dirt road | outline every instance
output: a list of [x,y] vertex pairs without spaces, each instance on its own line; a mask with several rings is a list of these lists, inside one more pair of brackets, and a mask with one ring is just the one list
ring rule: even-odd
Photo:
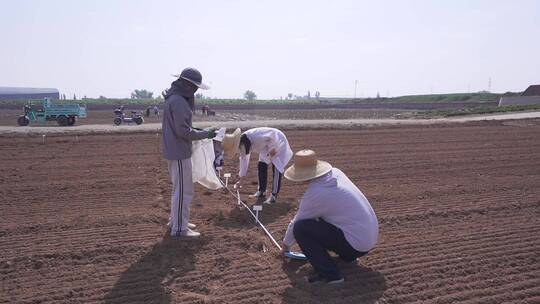
[[[514,120],[536,118],[540,118],[540,112],[523,112],[521,113],[515,113],[494,115],[468,116],[452,118],[428,119],[340,119],[308,120],[266,120],[244,121],[203,121],[195,123],[199,127],[221,127],[234,128],[239,127],[243,129],[261,126],[269,126],[286,129],[311,128],[350,128],[370,126],[425,125],[432,125],[454,123],[461,123],[481,121],[500,120]],[[0,126],[0,134],[70,134],[113,133],[136,132],[157,132],[161,130],[161,123],[146,123],[142,125],[126,125],[116,126],[109,124],[80,125],[71,127],[61,127],[57,126],[41,127],[27,126],[29,127]]]

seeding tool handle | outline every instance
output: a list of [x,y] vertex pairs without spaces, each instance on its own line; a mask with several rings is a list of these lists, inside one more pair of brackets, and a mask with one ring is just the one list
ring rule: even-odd
[[[259,221],[255,215],[247,205],[240,198],[239,191],[237,188],[237,195],[228,188],[225,187],[230,194],[237,199],[237,201],[241,203],[249,212],[252,216],[255,219],[266,234],[272,241],[277,248],[281,251],[282,249],[278,242],[276,241],[272,235],[263,224]],[[224,187],[223,180],[222,182],[220,178],[220,181]]]

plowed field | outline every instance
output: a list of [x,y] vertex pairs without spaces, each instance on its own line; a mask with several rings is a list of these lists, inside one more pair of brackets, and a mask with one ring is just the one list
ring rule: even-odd
[[[165,163],[158,152],[155,133],[47,137],[43,145],[41,137],[0,137],[0,303],[376,303],[540,303],[540,121],[515,123],[487,122],[473,125],[378,128],[351,130],[292,130],[286,132],[293,149],[312,148],[324,159],[341,169],[362,189],[372,204],[380,222],[380,239],[376,248],[356,264],[339,263],[347,281],[340,286],[310,285],[302,278],[312,271],[308,263],[279,258],[276,248],[231,196],[220,191],[208,191],[197,185],[190,218],[204,236],[196,240],[167,237],[166,225],[169,209],[170,184]],[[263,207],[262,221],[279,241],[288,223],[293,216],[304,186],[284,181],[278,204]],[[256,164],[252,162],[243,197],[256,188]],[[234,170],[229,162],[227,172]]]

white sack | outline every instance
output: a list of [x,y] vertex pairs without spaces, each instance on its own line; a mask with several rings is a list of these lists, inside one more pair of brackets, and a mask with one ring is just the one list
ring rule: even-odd
[[212,139],[202,139],[204,140],[192,141],[192,154],[191,158],[192,162],[192,173],[193,183],[197,182],[208,189],[216,190],[222,188],[222,185],[217,175],[213,165],[215,157]]

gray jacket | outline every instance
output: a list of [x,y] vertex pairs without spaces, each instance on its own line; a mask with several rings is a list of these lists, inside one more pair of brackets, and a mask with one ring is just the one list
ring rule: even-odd
[[165,100],[162,125],[163,141],[163,157],[169,160],[183,160],[191,157],[192,141],[207,138],[209,132],[205,130],[195,130],[192,126],[192,110],[187,101],[186,98],[178,94],[174,94],[167,97]]

